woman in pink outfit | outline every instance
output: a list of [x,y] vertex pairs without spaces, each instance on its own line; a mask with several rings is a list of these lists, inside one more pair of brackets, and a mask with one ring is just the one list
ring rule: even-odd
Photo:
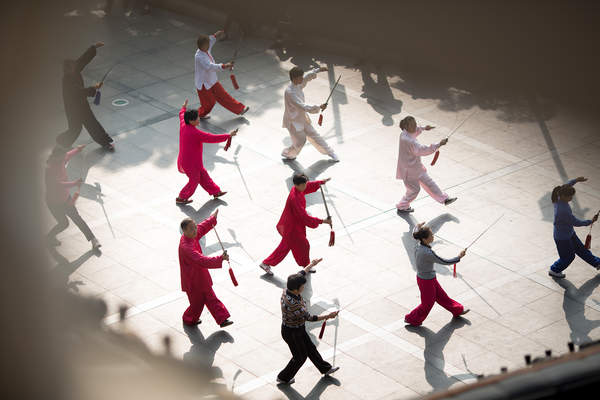
[[191,197],[199,184],[211,195],[217,198],[225,194],[212,180],[203,165],[203,143],[214,143],[225,142],[237,134],[237,129],[229,134],[214,135],[200,130],[197,127],[200,121],[199,115],[197,110],[186,110],[188,102],[187,98],[179,113],[180,123],[180,133],[179,152],[177,164],[179,172],[184,173],[188,176],[189,182],[184,186],[176,200],[176,204],[187,204],[192,202]]
[[406,193],[402,199],[396,206],[399,213],[406,213],[415,211],[409,205],[417,196],[422,186],[429,195],[437,201],[446,205],[450,204],[456,200],[456,198],[451,198],[445,193],[444,193],[427,173],[425,166],[421,163],[421,157],[433,154],[442,146],[446,144],[448,140],[447,138],[442,140],[437,144],[426,146],[419,143],[417,138],[423,130],[432,130],[433,126],[418,127],[415,120],[412,116],[408,116],[400,122],[400,127],[402,131],[399,142],[399,153],[397,169],[397,179],[403,180],[406,188]]

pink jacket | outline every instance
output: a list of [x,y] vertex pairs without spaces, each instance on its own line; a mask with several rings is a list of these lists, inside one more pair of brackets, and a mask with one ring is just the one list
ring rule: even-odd
[[195,176],[204,168],[203,163],[203,143],[217,143],[227,141],[230,135],[226,134],[217,135],[205,132],[198,129],[194,126],[186,124],[184,120],[184,114],[186,110],[183,106],[179,113],[180,123],[180,129],[179,152],[177,163],[179,172],[184,173],[189,176]]
[[423,129],[422,127],[418,127],[416,131],[412,134],[404,130],[401,132],[399,143],[399,152],[397,168],[397,179],[405,180],[409,175],[412,177],[417,177],[427,170],[421,161],[421,156],[425,156],[433,154],[439,148],[438,144],[432,144],[428,146],[424,146],[417,141],[417,136],[421,134]]

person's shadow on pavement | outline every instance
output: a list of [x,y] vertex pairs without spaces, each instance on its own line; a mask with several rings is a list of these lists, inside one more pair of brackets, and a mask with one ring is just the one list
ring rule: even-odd
[[221,330],[213,333],[206,338],[204,336],[197,326],[188,326],[183,324],[184,331],[188,337],[192,345],[187,353],[183,354],[183,360],[193,365],[207,368],[211,370],[213,377],[218,378],[223,377],[223,372],[219,367],[213,366],[215,355],[218,349],[225,343],[234,343],[234,338],[228,332]]
[[571,331],[570,338],[574,344],[579,345],[593,341],[588,334],[594,329],[600,327],[600,320],[588,320],[585,315],[585,301],[594,291],[600,284],[600,275],[595,276],[584,283],[581,287],[577,288],[568,279],[554,279],[558,284],[565,289],[563,300],[563,308],[567,322]]
[[454,318],[437,332],[434,332],[430,329],[424,326],[413,326],[409,325],[405,326],[406,330],[416,333],[425,339],[424,358],[425,359],[424,368],[425,376],[428,383],[436,390],[449,388],[453,384],[459,382],[458,378],[464,379],[469,378],[475,378],[476,375],[469,373],[449,376],[444,372],[445,362],[443,351],[455,330],[471,324],[469,320],[463,317]]
[[277,387],[289,400],[318,400],[324,392],[330,385],[341,386],[341,382],[337,379],[332,376],[323,376],[317,383],[306,396],[303,396],[290,385],[282,384],[278,384]]

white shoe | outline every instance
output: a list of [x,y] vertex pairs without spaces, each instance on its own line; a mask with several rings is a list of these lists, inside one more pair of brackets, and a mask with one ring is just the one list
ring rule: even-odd
[[564,273],[560,272],[556,272],[550,269],[548,273],[550,276],[561,279],[566,277],[566,275]]
[[98,249],[102,246],[101,244],[98,240],[98,239],[94,237],[91,241],[93,251],[94,250]]
[[340,160],[336,153],[333,153],[328,155],[330,156],[332,161],[337,162],[341,161]]
[[263,263],[262,262],[259,266],[260,268],[264,270],[267,275],[272,276],[273,274],[271,267]]

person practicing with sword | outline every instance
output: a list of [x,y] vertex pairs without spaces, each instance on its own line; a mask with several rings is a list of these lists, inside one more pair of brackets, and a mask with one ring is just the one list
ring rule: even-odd
[[194,193],[199,184],[211,195],[216,199],[226,193],[219,188],[213,181],[204,167],[202,157],[204,143],[218,143],[227,141],[237,134],[237,129],[228,134],[215,135],[202,131],[197,128],[200,122],[198,111],[194,109],[187,110],[188,99],[186,99],[179,113],[180,125],[179,153],[177,163],[179,172],[184,173],[188,176],[189,181],[183,188],[176,199],[176,204],[187,204],[193,201],[190,198]]
[[399,143],[399,153],[397,167],[397,179],[403,180],[406,188],[406,192],[404,196],[396,206],[398,213],[409,213],[415,210],[409,205],[417,196],[422,186],[428,194],[438,202],[448,205],[456,201],[456,197],[450,197],[442,191],[428,174],[426,169],[421,161],[421,157],[432,154],[447,143],[448,139],[443,139],[439,143],[426,146],[421,144],[417,141],[417,137],[421,134],[423,130],[432,130],[434,127],[428,125],[424,127],[418,127],[415,120],[412,116],[408,116],[400,122],[401,133]]
[[308,358],[323,375],[327,376],[337,371],[340,367],[334,367],[323,359],[308,335],[305,326],[305,321],[322,321],[334,318],[338,315],[339,311],[335,311],[328,314],[318,316],[310,314],[302,297],[302,292],[307,281],[306,274],[323,259],[315,259],[300,272],[289,276],[287,280],[287,287],[283,292],[281,299],[282,320],[281,333],[282,337],[287,344],[292,354],[292,358],[287,365],[277,376],[277,383],[282,384],[291,384],[295,382],[294,376]]
[[313,126],[307,113],[318,113],[327,107],[327,103],[324,103],[319,106],[306,104],[303,89],[309,81],[315,79],[318,72],[323,72],[329,70],[325,67],[316,68],[305,75],[303,70],[298,67],[293,67],[288,74],[292,83],[285,89],[284,100],[285,111],[284,111],[282,127],[287,129],[290,134],[292,142],[291,146],[282,151],[282,157],[287,160],[291,160],[295,159],[302,149],[305,143],[307,138],[320,153],[328,155],[335,162],[340,160],[334,151],[327,143],[317,132]]
[[560,258],[550,267],[549,274],[550,276],[561,279],[566,276],[563,272],[572,262],[577,255],[589,264],[600,271],[600,258],[593,255],[584,245],[578,237],[574,229],[575,226],[588,226],[598,220],[598,213],[590,220],[580,220],[573,215],[571,208],[568,203],[572,200],[576,192],[574,185],[579,182],[584,182],[588,180],[583,177],[579,177],[569,181],[567,184],[555,187],[552,192],[551,199],[554,206],[554,228],[553,235]]
[[310,216],[306,211],[306,202],[305,195],[319,190],[320,186],[328,182],[331,178],[318,181],[309,181],[305,174],[294,174],[293,179],[293,186],[289,194],[283,212],[276,227],[282,238],[277,248],[260,264],[260,268],[264,270],[268,275],[274,275],[270,268],[279,264],[287,255],[290,249],[298,265],[305,268],[310,262],[310,245],[306,236],[306,227],[312,228],[316,228],[321,224],[325,223],[331,226],[332,222],[331,217],[322,219]]
[[68,129],[57,137],[56,143],[64,147],[71,147],[78,137],[84,125],[93,140],[109,151],[114,150],[114,141],[107,133],[95,116],[90,107],[87,97],[95,97],[97,92],[102,85],[102,81],[90,87],[84,87],[83,79],[81,75],[82,71],[92,60],[95,57],[97,48],[104,46],[104,42],[98,42],[91,46],[76,60],[68,59],[63,62],[63,69],[64,71],[62,83],[63,102],[68,123]]
[[72,197],[70,193],[70,188],[76,187],[79,189],[84,180],[80,178],[74,181],[69,181],[67,177],[66,165],[72,157],[82,151],[85,145],[80,145],[69,151],[60,145],[56,145],[48,159],[45,172],[46,192],[46,203],[49,210],[58,223],[48,234],[48,240],[50,245],[57,246],[62,243],[56,238],[57,234],[65,230],[69,225],[68,217],[72,220],[84,235],[87,241],[91,242],[93,251],[98,249],[102,246],[87,224],[78,212],[74,204],[80,192],[76,192]]
[[208,118],[208,115],[217,102],[233,113],[239,115],[245,114],[249,108],[229,95],[223,87],[218,81],[217,75],[217,71],[228,69],[233,70],[233,62],[225,63],[216,63],[211,53],[212,48],[216,41],[224,35],[224,31],[218,31],[214,34],[209,36],[205,35],[200,35],[197,41],[197,45],[198,49],[195,55],[195,83],[200,103],[200,107],[198,110],[199,117],[202,119]]
[[470,309],[465,309],[461,304],[450,298],[442,288],[436,278],[436,273],[434,268],[434,264],[451,265],[460,261],[466,255],[466,249],[462,250],[457,257],[450,259],[445,259],[440,257],[432,250],[431,245],[434,239],[434,235],[431,229],[424,224],[426,223],[420,223],[413,229],[413,236],[418,242],[415,251],[415,258],[417,273],[417,283],[419,288],[421,300],[421,304],[405,316],[405,322],[413,326],[420,326],[426,318],[436,302],[452,313],[454,317],[458,317],[467,313]]
[[191,218],[186,218],[181,222],[180,226],[183,233],[180,240],[179,249],[179,258],[182,290],[187,294],[190,305],[184,313],[182,318],[185,325],[193,326],[201,323],[200,317],[205,305],[219,326],[223,328],[234,323],[229,320],[230,314],[224,305],[217,297],[212,288],[213,283],[208,269],[221,268],[223,260],[230,260],[227,252],[223,251],[222,255],[214,257],[208,257],[203,254],[199,241],[204,236],[217,224],[218,209],[209,218],[197,225]]

